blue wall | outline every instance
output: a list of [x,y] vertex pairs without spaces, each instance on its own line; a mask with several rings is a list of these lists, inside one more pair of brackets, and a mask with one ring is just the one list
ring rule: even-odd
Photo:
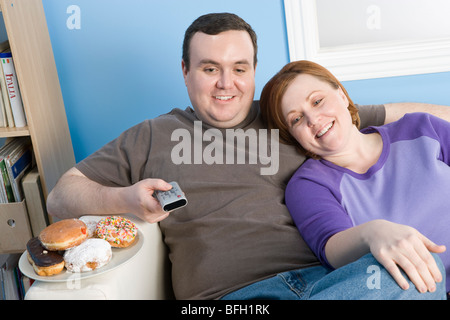
[[[285,64],[289,61],[283,2],[282,0],[110,0],[43,0],[44,7],[58,71],[76,159],[81,160],[131,126],[147,118],[151,118],[177,107],[184,108],[190,105],[181,70],[181,48],[184,32],[191,22],[200,15],[211,12],[232,12],[239,15],[252,25],[259,37],[259,60],[256,76],[256,98],[258,98],[266,81]],[[365,104],[404,101],[417,101],[450,105],[450,97],[447,90],[450,86],[450,73],[344,82],[344,84],[355,102]],[[65,24],[72,14],[66,10],[71,4],[80,7],[80,29],[69,29]]]
[[[57,67],[74,149],[77,162],[82,159],[115,137],[127,128],[147,118],[151,118],[169,111],[174,107],[184,108],[190,105],[181,70],[181,48],[185,29],[200,15],[211,12],[234,12],[251,24],[259,36],[259,61],[257,69],[257,97],[268,79],[288,61],[287,44],[282,0],[230,0],[224,1],[192,0],[45,0],[43,2]],[[66,12],[68,7],[73,4],[78,5],[81,11],[81,29],[67,29],[66,20],[72,15]]]

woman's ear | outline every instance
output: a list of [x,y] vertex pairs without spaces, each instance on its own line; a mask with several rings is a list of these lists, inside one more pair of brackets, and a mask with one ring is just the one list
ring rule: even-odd
[[338,90],[339,94],[343,100],[346,104],[347,106],[349,103],[349,101],[346,95],[340,86],[339,86]]

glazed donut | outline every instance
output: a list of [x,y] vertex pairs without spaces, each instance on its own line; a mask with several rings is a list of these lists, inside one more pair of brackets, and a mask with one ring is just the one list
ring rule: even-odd
[[127,219],[119,216],[109,216],[99,221],[96,228],[96,236],[109,242],[112,247],[127,247],[133,243],[136,237],[137,233],[137,228],[134,223]]
[[39,239],[44,247],[48,250],[53,251],[65,250],[72,247],[76,246],[82,243],[87,237],[87,229],[86,224],[82,221],[78,219],[65,219],[52,224],[45,228],[39,235]]
[[111,246],[106,240],[95,238],[89,238],[78,246],[66,250],[64,254],[64,260],[67,271],[72,272],[82,272],[91,271],[105,266],[110,260],[112,256]]
[[27,250],[27,258],[29,262],[32,266],[36,274],[40,276],[49,276],[60,273],[64,267],[64,263],[63,256],[55,252],[46,250],[42,245],[40,241],[36,236],[28,241],[26,246]]

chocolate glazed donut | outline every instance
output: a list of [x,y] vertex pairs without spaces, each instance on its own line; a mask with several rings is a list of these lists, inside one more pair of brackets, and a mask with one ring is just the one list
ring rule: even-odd
[[60,273],[64,267],[64,261],[63,256],[58,253],[54,251],[49,251],[43,247],[39,239],[36,237],[29,240],[27,244],[27,256],[28,260],[37,274],[41,276],[48,276]]

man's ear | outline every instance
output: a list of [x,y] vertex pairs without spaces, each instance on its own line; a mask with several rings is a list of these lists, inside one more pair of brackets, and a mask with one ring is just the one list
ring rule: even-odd
[[183,76],[185,80],[185,85],[186,83],[187,74],[189,71],[187,69],[186,65],[183,59],[182,58],[181,64],[182,68]]

